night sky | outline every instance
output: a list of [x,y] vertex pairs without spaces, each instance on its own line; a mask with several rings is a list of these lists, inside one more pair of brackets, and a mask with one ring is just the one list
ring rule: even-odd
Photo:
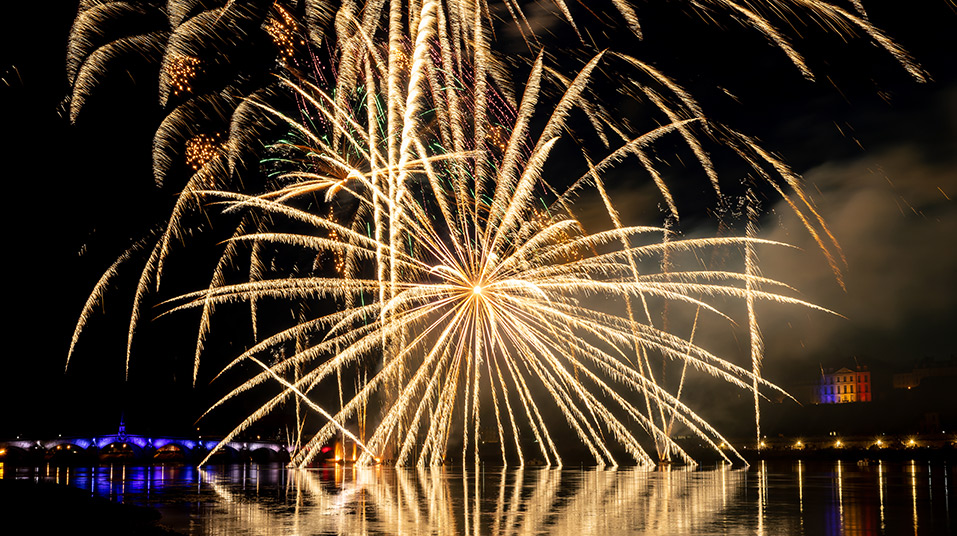
[[[794,285],[805,298],[847,317],[769,307],[760,313],[767,349],[766,376],[774,382],[813,377],[819,366],[843,366],[859,362],[887,370],[906,370],[924,358],[946,359],[955,355],[953,332],[957,326],[957,53],[957,8],[947,0],[924,0],[906,4],[865,2],[873,22],[908,50],[934,79],[925,85],[915,82],[888,55],[861,37],[848,43],[802,27],[809,39],[795,42],[819,78],[813,83],[803,80],[788,61],[756,32],[742,30],[731,20],[707,27],[685,15],[661,15],[666,22],[686,18],[683,26],[648,24],[644,44],[630,45],[664,65],[703,102],[706,113],[758,138],[800,173],[847,256],[846,291],[841,289],[820,252],[789,210],[772,195],[765,196],[762,235],[800,246],[804,252],[761,252],[763,272]],[[105,315],[93,319],[66,373],[64,365],[77,316],[98,277],[128,245],[168,213],[176,189],[154,187],[150,158],[152,132],[162,114],[156,102],[155,78],[134,68],[113,80],[108,99],[94,100],[76,125],[69,124],[65,105],[69,90],[64,67],[66,43],[77,2],[16,7],[4,17],[0,34],[0,121],[4,133],[3,154],[5,267],[7,292],[3,358],[0,367],[0,437],[113,431],[122,410],[139,418],[139,430],[182,434],[214,396],[208,388],[190,386],[192,346],[171,351],[171,339],[195,337],[195,318],[163,319],[140,329],[144,341],[134,352],[129,381],[124,381],[125,330],[138,268],[133,268],[106,299]],[[611,188],[624,213],[659,203],[648,184],[617,183]],[[683,232],[690,237],[709,228],[702,210],[700,230],[693,214]],[[747,341],[726,342],[739,351]]]

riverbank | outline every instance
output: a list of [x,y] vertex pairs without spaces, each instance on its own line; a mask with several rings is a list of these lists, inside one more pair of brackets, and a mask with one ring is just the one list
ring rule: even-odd
[[900,461],[916,460],[921,461],[936,461],[957,460],[957,435],[944,433],[932,434],[892,435],[865,435],[785,437],[766,438],[761,441],[760,448],[755,448],[754,440],[738,440],[731,443],[738,445],[738,451],[748,460],[765,459],[824,460],[867,461],[871,460]]
[[761,460],[774,460],[815,461],[819,460],[832,461],[848,461],[866,464],[878,461],[905,462],[913,460],[922,462],[957,461],[957,450],[947,448],[943,449],[928,448],[918,449],[869,449],[847,448],[829,448],[810,450],[764,450],[760,451],[752,450],[742,452],[743,456],[750,461]]
[[30,480],[0,479],[0,516],[4,527],[11,529],[9,534],[67,534],[79,532],[92,532],[100,536],[175,536],[181,534],[159,524],[160,514],[156,509],[112,502],[102,497],[91,496],[89,492],[68,486]]

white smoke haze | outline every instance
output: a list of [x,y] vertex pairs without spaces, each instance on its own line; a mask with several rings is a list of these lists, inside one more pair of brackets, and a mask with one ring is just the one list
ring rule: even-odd
[[[769,351],[790,358],[809,358],[815,361],[851,360],[852,356],[868,356],[890,362],[917,360],[925,356],[946,357],[955,351],[949,333],[957,323],[957,286],[954,281],[957,262],[957,151],[932,151],[922,146],[902,144],[864,155],[858,159],[823,164],[804,173],[810,191],[814,192],[819,208],[842,247],[848,263],[844,275],[846,292],[842,290],[813,242],[794,215],[782,202],[773,209],[778,220],[765,224],[766,237],[799,246],[803,252],[780,252],[762,257],[762,269],[768,274],[792,284],[812,301],[847,316],[846,320],[813,316],[786,330],[788,311],[773,309],[761,318],[769,343]],[[955,144],[952,135],[941,138],[941,145]],[[943,158],[928,156],[933,152],[950,156]],[[957,113],[946,119],[953,126]]]
[[[881,146],[866,144],[859,156],[828,160],[802,172],[806,190],[842,248],[847,262],[839,279],[831,270],[819,247],[788,205],[772,194],[766,197],[761,237],[789,244],[796,248],[761,246],[758,251],[763,275],[794,286],[797,296],[842,315],[838,316],[792,306],[758,304],[759,323],[766,343],[765,373],[769,380],[788,385],[812,381],[820,366],[835,366],[882,363],[894,370],[906,370],[925,357],[947,358],[956,352],[951,333],[957,321],[957,90],[932,92],[916,121],[890,109],[869,116],[862,112],[858,123],[879,125]],[[738,325],[729,335],[728,320],[702,312],[695,334],[695,342],[728,359],[747,366],[749,343],[746,326]],[[662,213],[655,208],[661,199],[653,184],[638,185],[637,177],[630,185],[627,180],[609,184],[609,192],[628,223],[662,226]],[[689,338],[695,309],[672,306],[667,315],[672,333]],[[583,222],[608,225],[596,204],[582,198],[577,214]],[[682,237],[713,236],[715,224],[687,225],[683,219]],[[740,252],[728,250],[725,268],[740,268]],[[695,259],[675,259],[677,268],[694,269]],[[729,303],[727,310],[740,320],[743,304]],[[822,133],[819,126],[807,130],[809,137]],[[780,128],[815,122],[798,120]],[[659,314],[656,324],[665,321]],[[803,154],[803,160],[816,156]]]

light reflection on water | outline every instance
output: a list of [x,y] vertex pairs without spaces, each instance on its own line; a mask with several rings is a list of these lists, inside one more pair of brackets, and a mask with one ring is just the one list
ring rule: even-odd
[[155,507],[163,513],[163,524],[184,533],[199,535],[398,534],[475,535],[529,535],[682,534],[839,535],[954,534],[956,528],[952,514],[954,464],[937,462],[875,463],[862,466],[847,462],[760,462],[748,469],[720,467],[700,470],[588,469],[484,469],[478,472],[452,469],[411,469],[332,467],[293,471],[279,465],[232,465],[198,469],[187,466],[130,466],[7,468],[6,477],[54,481],[118,501]]

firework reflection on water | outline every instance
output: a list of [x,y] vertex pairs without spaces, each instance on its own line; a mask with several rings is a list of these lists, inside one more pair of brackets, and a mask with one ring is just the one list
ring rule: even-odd
[[944,534],[953,532],[954,465],[941,462],[880,462],[865,466],[838,462],[781,461],[744,469],[721,466],[695,470],[629,468],[624,470],[535,468],[531,469],[485,468],[479,471],[451,469],[408,469],[384,467],[329,466],[304,470],[289,469],[279,464],[212,466],[200,470],[187,466],[121,467],[8,468],[6,477],[53,481],[121,502],[156,507],[162,514],[161,523],[171,529],[194,535],[255,534],[263,536],[297,534],[479,534],[483,535],[712,534]]

